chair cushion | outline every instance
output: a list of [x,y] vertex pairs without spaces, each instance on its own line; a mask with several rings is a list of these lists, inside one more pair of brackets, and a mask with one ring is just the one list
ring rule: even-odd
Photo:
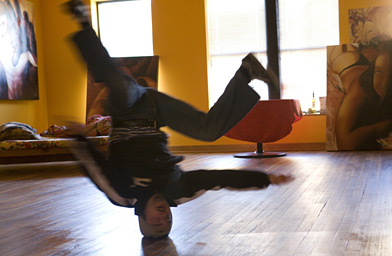
[[227,133],[224,135],[230,138],[250,142],[259,143],[274,142],[286,136],[291,132],[293,123],[299,121],[302,117],[302,112],[299,100],[285,99],[279,99],[277,100],[267,100],[259,101],[253,109],[234,127]]

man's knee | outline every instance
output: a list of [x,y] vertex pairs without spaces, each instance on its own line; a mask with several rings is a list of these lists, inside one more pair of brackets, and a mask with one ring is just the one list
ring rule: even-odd
[[199,139],[204,141],[211,142],[215,141],[224,135],[215,131],[208,131],[208,130],[204,132],[200,132],[198,140]]

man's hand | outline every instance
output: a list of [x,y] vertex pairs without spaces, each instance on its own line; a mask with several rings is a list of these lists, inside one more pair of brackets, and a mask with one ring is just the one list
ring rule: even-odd
[[133,177],[133,185],[130,186],[132,187],[134,187],[138,186],[143,187],[147,187],[151,184],[152,180],[153,179],[148,178],[145,178]]
[[294,177],[290,175],[281,175],[269,174],[269,179],[271,183],[272,184],[279,185],[288,183],[294,180]]

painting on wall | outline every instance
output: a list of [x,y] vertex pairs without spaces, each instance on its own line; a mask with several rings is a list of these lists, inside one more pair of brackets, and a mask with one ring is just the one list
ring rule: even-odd
[[392,149],[392,41],[378,41],[380,42],[349,44],[327,47],[327,139],[326,137],[327,150],[348,150],[371,149]]
[[377,7],[364,8],[356,9],[350,9],[349,12],[350,36],[350,43],[365,43],[370,42],[376,40],[392,40],[392,6],[379,6]]
[[35,16],[33,3],[25,0],[0,0],[0,100],[39,100],[38,81],[38,73],[37,50],[35,28],[34,22]]
[[328,150],[392,149],[392,16],[392,6],[380,6],[376,7],[353,9],[349,10],[350,44],[327,47],[327,128],[326,145]]
[[[157,89],[158,73],[158,68],[159,56],[144,56],[142,57],[133,57],[113,58],[114,61],[120,68],[124,73],[129,75],[135,79],[138,84],[145,87],[149,87]],[[88,72],[87,99],[87,108],[86,117],[88,118],[94,115],[98,114],[104,116],[108,116],[107,105],[107,100],[109,89],[102,83],[96,82],[90,72]]]

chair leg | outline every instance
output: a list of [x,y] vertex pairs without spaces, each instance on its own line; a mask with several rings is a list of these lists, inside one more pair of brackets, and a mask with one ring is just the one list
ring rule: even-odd
[[241,158],[262,158],[279,157],[284,156],[287,154],[284,152],[266,152],[263,150],[263,146],[262,143],[257,143],[257,151],[253,152],[240,153],[234,154],[234,157]]

